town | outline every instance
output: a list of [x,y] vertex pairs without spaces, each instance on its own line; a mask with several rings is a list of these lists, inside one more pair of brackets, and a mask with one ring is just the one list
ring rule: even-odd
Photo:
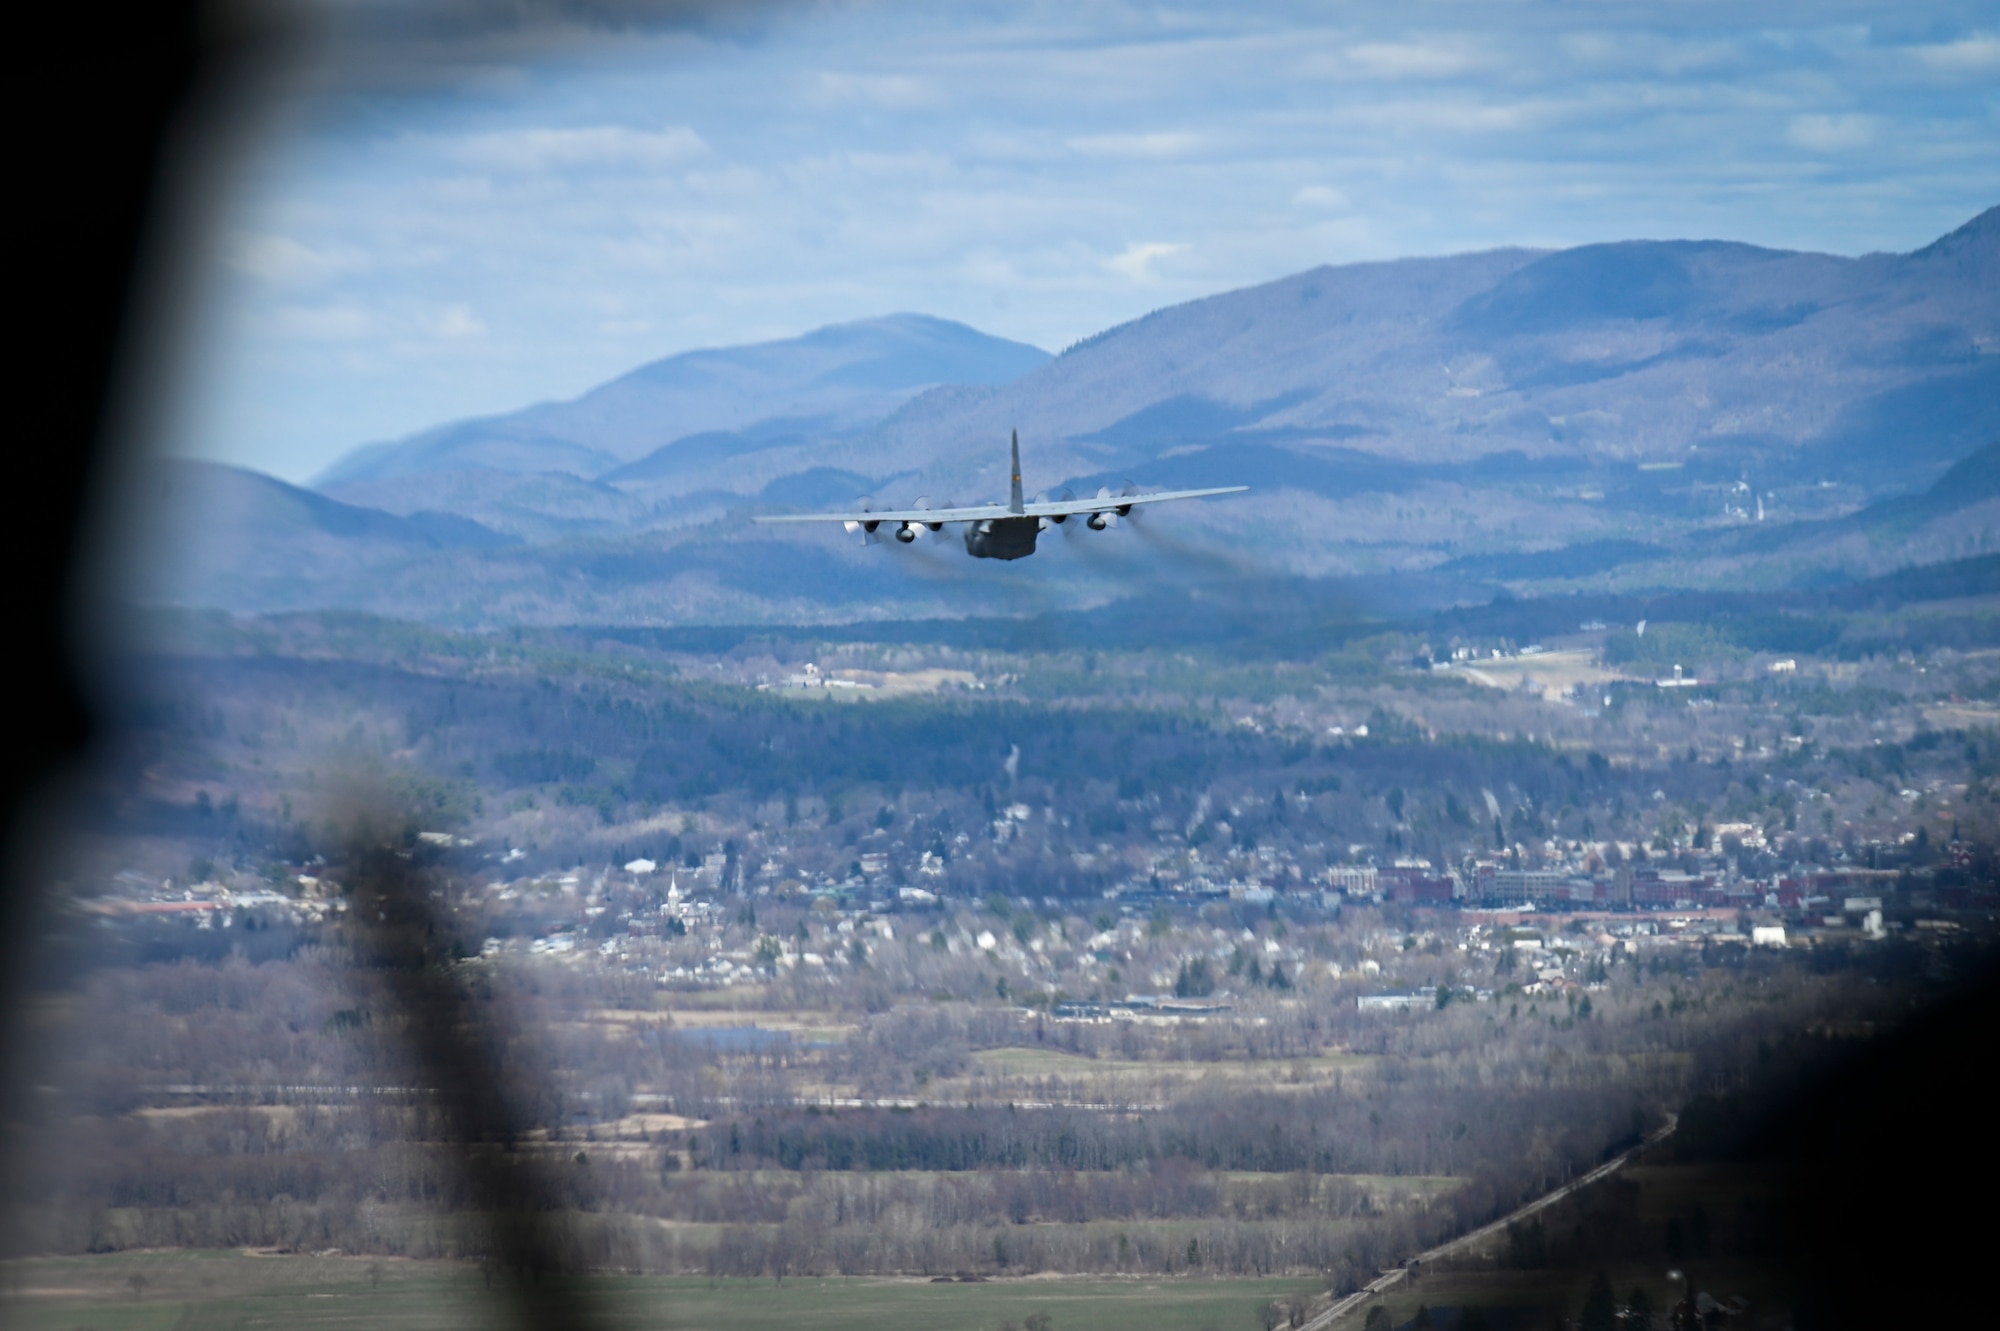
[[[19,1194],[45,1249],[74,1253],[205,1247],[483,1261],[476,1198],[429,1126],[441,1086],[395,955],[417,957],[480,1032],[522,1168],[559,1196],[548,1241],[581,1267],[714,1279],[849,1274],[980,1280],[1031,1273],[1287,1280],[1300,1318],[1368,1287],[1382,1269],[1496,1219],[1666,1130],[1691,1100],[1891,1028],[1926,993],[1976,971],[1992,933],[1999,751],[1989,703],[2000,658],[1951,646],[1838,658],[1714,649],[1685,669],[1622,661],[1640,637],[1600,626],[1546,651],[1388,632],[1303,656],[755,641],[705,652],[558,633],[490,638],[332,618],[184,619],[162,626],[122,752],[95,792],[42,956],[51,1065],[47,1116],[17,1141]],[[303,1160],[330,1161],[326,1185],[300,1185]]]
[[[1002,973],[1017,1003],[1119,1002],[1169,987],[1180,963],[1148,940],[1198,925],[1214,934],[1200,955],[1243,971],[1242,931],[1266,919],[1309,930],[1367,911],[1452,935],[1454,946],[1521,931],[1594,941],[1564,954],[1702,945],[1788,946],[1946,931],[1992,907],[1991,848],[2000,819],[1998,719],[1992,654],[1949,650],[1852,662],[1709,650],[1704,677],[1619,667],[1648,636],[1593,623],[1554,649],[1461,641],[1432,660],[1431,643],[1389,636],[1315,660],[1222,665],[1184,654],[1077,652],[1028,655],[853,646],[789,667],[762,646],[703,657],[603,647],[577,682],[553,686],[548,671],[576,649],[554,636],[503,669],[452,662],[472,641],[439,636],[428,667],[402,672],[381,703],[300,707],[300,672],[227,655],[175,655],[161,672],[193,735],[180,769],[150,768],[144,800],[182,834],[107,842],[128,857],[75,904],[108,919],[178,919],[197,931],[250,920],[303,927],[341,906],[339,884],[321,874],[339,839],[304,810],[336,800],[345,769],[417,763],[419,772],[380,778],[409,802],[414,847],[458,878],[467,954],[548,956],[639,975],[669,991],[758,987],[797,967],[828,981],[915,940]],[[1268,980],[1361,985],[1360,960],[1315,955],[1296,939],[1251,958]],[[1693,648],[1682,625],[1652,631],[1670,653]],[[318,689],[341,692],[340,669],[320,666]]]

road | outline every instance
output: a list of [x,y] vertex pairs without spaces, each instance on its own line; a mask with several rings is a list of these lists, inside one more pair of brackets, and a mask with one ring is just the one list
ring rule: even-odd
[[1612,1174],[1636,1155],[1664,1140],[1674,1132],[1677,1117],[1669,1115],[1666,1124],[1634,1147],[1564,1185],[1483,1226],[1416,1255],[1401,1268],[1385,1272],[1359,1290],[1335,1301],[1331,1307],[1306,1321],[1300,1331],[1324,1331],[1346,1315],[1405,1280],[1411,1266],[1426,1265],[1483,1240]]

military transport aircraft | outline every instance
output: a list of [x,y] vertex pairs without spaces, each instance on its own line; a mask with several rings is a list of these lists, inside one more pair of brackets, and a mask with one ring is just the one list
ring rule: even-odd
[[1024,502],[1017,430],[1013,435],[1010,500],[1007,504],[933,507],[927,498],[919,498],[911,510],[878,510],[864,497],[853,512],[756,516],[758,523],[842,522],[848,532],[861,534],[863,545],[878,543],[878,529],[887,524],[899,543],[910,544],[925,530],[938,534],[947,523],[967,523],[964,539],[967,551],[972,557],[1011,560],[1034,554],[1039,533],[1072,517],[1088,515],[1085,526],[1101,532],[1140,505],[1247,491],[1247,486],[1159,492],[1140,492],[1128,482],[1118,494],[1103,486],[1094,498],[1077,499],[1066,490],[1056,497]]

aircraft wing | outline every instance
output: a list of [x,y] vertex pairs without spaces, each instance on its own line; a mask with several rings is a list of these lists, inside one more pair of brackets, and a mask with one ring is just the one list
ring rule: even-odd
[[759,523],[852,522],[898,523],[913,522],[930,524],[968,522],[1015,517],[1052,517],[1104,512],[1123,512],[1134,506],[1241,492],[1248,486],[1232,486],[1206,489],[1114,495],[1028,503],[1018,512],[1002,504],[902,510],[857,510],[816,514],[758,515],[752,520]]
[[1247,485],[1164,492],[1151,492],[1122,495],[1101,495],[1094,497],[1030,503],[1024,506],[1024,516],[1053,517],[1102,512],[1122,512],[1134,506],[1248,491]]
[[1016,516],[1004,503],[946,508],[898,510],[857,510],[842,512],[807,514],[755,515],[752,520],[758,523],[851,522],[873,522],[888,523],[911,522],[931,523],[964,522]]

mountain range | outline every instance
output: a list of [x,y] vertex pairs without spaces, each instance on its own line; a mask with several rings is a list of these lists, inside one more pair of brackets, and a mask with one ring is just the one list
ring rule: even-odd
[[[742,623],[1029,613],[1120,598],[1135,579],[1263,569],[1277,576],[1350,579],[1423,574],[1462,590],[1822,585],[1992,550],[2000,524],[1991,442],[2000,439],[2000,208],[1913,253],[1846,258],[1711,241],[1640,241],[1327,267],[1160,310],[1053,355],[933,317],[894,314],[757,346],[693,352],[643,366],[577,399],[449,425],[351,452],[305,489],[217,466],[164,462],[137,588],[142,599],[256,611],[341,606],[448,623]],[[1251,484],[1254,495],[1164,510],[1105,538],[1050,537],[1046,557],[998,571],[930,548],[858,550],[837,531],[752,528],[750,512],[842,505],[859,496],[976,500],[1004,492],[1007,432],[1019,429],[1030,486]]]

